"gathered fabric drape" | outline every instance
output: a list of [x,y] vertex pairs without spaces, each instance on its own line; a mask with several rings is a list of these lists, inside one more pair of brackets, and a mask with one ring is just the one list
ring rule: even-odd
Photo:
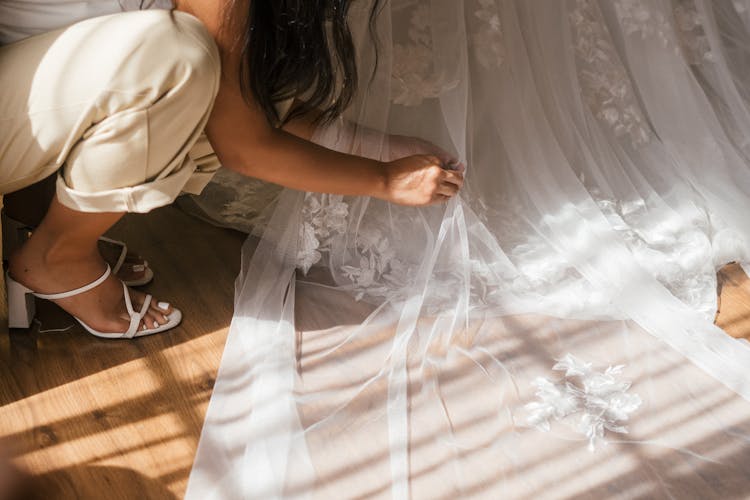
[[360,94],[344,120],[318,130],[313,140],[330,148],[389,161],[409,152],[411,135],[441,146],[468,164],[462,194],[445,205],[426,208],[400,207],[379,200],[281,190],[223,172],[194,204],[219,223],[255,232],[244,248],[233,320],[190,479],[186,498],[432,498],[739,498],[750,490],[750,343],[732,338],[712,323],[717,307],[716,269],[729,262],[750,263],[750,1],[740,0],[390,0],[382,3],[374,33],[369,29],[370,2],[353,2],[351,19],[361,71]]

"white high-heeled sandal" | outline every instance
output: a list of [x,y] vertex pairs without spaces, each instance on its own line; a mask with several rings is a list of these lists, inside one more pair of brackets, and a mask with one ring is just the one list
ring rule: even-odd
[[[34,228],[27,225],[6,215],[4,211],[0,211],[0,217],[2,221],[2,226],[3,258],[6,259],[16,250],[20,248],[29,238]],[[135,272],[142,272],[143,276],[138,279],[128,280],[124,280],[125,285],[132,287],[142,286],[151,282],[154,276],[153,270],[148,266],[148,262],[144,260],[144,264],[133,265],[131,269]],[[126,243],[121,241],[102,236],[98,240],[120,247],[120,254],[112,270],[115,276],[123,266],[128,250]]]
[[[111,268],[107,264],[107,268],[103,275],[93,282],[71,291],[54,294],[45,294],[37,293],[16,281],[6,272],[5,276],[7,291],[9,328],[29,328],[35,316],[35,297],[47,300],[57,300],[81,294],[95,288],[105,281],[111,274]],[[182,312],[174,308],[172,313],[163,315],[168,319],[167,323],[154,328],[139,329],[142,320],[149,308],[152,298],[149,293],[138,313],[133,308],[128,288],[123,282],[125,304],[130,317],[130,324],[128,330],[124,332],[100,332],[91,328],[77,317],[73,316],[89,333],[98,337],[110,339],[121,338],[132,338],[155,334],[174,328],[181,322]]]

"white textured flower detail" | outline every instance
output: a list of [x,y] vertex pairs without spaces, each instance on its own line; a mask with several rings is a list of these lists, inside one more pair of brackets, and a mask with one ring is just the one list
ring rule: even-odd
[[612,228],[626,244],[634,259],[675,296],[694,310],[703,313],[707,319],[713,319],[716,313],[716,276],[712,254],[711,234],[718,234],[715,222],[708,213],[695,213],[692,217],[676,222],[667,213],[660,216],[641,199],[628,201],[606,198],[597,187],[588,187],[589,191]]
[[578,411],[579,405],[576,394],[572,391],[563,383],[554,383],[546,378],[539,377],[531,383],[537,388],[535,394],[539,400],[527,404],[525,407],[529,414],[527,418],[527,423],[536,427],[546,432],[550,430],[550,420],[560,420]]
[[677,29],[677,33],[683,53],[687,61],[692,65],[697,65],[706,62],[713,62],[714,56],[711,50],[709,41],[703,28],[703,20],[697,9],[693,0],[678,0],[678,4],[674,9],[675,22]]
[[[648,143],[651,137],[645,118],[637,107],[636,100],[625,68],[618,56],[598,6],[593,0],[576,0],[575,6],[571,11],[569,16],[572,29],[578,73],[585,101],[596,117],[610,128],[617,137],[628,137],[634,148]],[[642,18],[645,14],[631,13],[637,18]]]
[[474,46],[474,55],[482,66],[488,69],[500,67],[504,61],[505,55],[505,49],[503,41],[503,35],[501,27],[501,19],[494,0],[478,0],[479,7],[474,14],[479,22],[477,31],[472,35],[472,39]]
[[430,29],[430,9],[426,2],[422,2],[415,7],[412,12],[408,34],[409,39],[407,43],[397,43],[393,45],[393,62],[391,74],[392,91],[391,96],[392,102],[405,106],[418,106],[426,99],[435,98],[445,91],[454,88],[458,82],[447,82],[445,78],[436,72],[433,62],[433,50],[432,35]]
[[200,209],[199,215],[217,222],[223,226],[228,226],[251,234],[255,229],[265,227],[268,221],[268,217],[276,204],[281,188],[275,185],[258,180],[249,178],[225,168],[220,168],[213,177],[209,184],[200,196],[191,197]]
[[306,274],[314,264],[320,261],[322,256],[318,249],[320,246],[320,242],[317,237],[315,229],[310,223],[306,222],[302,224],[300,235],[300,240],[297,255],[297,266]]
[[355,299],[360,300],[365,296],[385,298],[396,298],[404,287],[408,285],[408,276],[412,274],[412,270],[405,264],[397,258],[389,237],[385,236],[379,228],[364,224],[360,229],[354,241],[355,252],[360,256],[358,265],[345,265],[341,267],[341,271],[352,283],[353,289],[356,293]]
[[[527,423],[542,431],[550,431],[550,420],[567,422],[578,432],[585,436],[588,442],[588,449],[593,452],[599,443],[604,442],[605,431],[620,433],[629,432],[624,424],[640,406],[642,402],[638,395],[629,393],[631,382],[619,379],[625,365],[610,366],[602,372],[594,369],[591,363],[582,362],[571,354],[567,354],[553,366],[553,370],[566,372],[563,379],[555,382],[540,376],[531,383],[537,388],[535,394],[538,400],[524,405],[528,413]],[[569,421],[578,416],[577,422]]]
[[[340,195],[330,195],[307,193],[303,208],[303,219],[300,229],[297,254],[297,268],[306,273],[335,247],[339,251],[345,250],[345,263],[335,271],[351,282],[346,287],[354,292],[356,301],[366,297],[373,298],[398,299],[409,284],[414,268],[396,257],[396,250],[382,228],[388,227],[381,217],[372,217],[358,225],[354,237],[347,237],[349,206]],[[392,217],[390,214],[383,212],[382,217]]]
[[309,193],[306,196],[303,208],[303,222],[300,229],[297,257],[297,267],[305,273],[323,257],[321,252],[329,251],[333,238],[346,232],[348,211],[348,204],[343,201],[343,196],[337,195],[320,195]]
[[659,11],[659,7],[653,2],[649,0],[616,0],[614,4],[616,13],[619,21],[624,31],[625,35],[638,35],[643,39],[651,37],[655,37],[662,42],[665,47],[670,45],[670,38],[672,34],[671,28],[668,21],[663,13]]

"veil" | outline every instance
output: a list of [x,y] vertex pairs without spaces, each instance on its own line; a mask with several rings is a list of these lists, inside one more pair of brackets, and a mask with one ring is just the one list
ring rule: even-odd
[[194,204],[207,218],[254,233],[245,244],[233,319],[188,486],[186,498],[564,498],[587,494],[593,498],[737,498],[750,490],[750,344],[715,327],[717,269],[729,262],[750,263],[750,2],[742,0],[393,0],[383,3],[373,32],[368,20],[372,1],[353,2],[351,20],[361,73],[360,94],[343,119],[316,132],[314,141],[333,149],[385,160],[407,155],[418,137],[443,147],[467,164],[465,189],[445,205],[422,208],[399,207],[379,200],[282,190],[224,172]]

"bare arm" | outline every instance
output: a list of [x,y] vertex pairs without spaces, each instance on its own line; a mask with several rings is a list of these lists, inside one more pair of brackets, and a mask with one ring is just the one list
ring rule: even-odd
[[[384,163],[323,148],[282,129],[276,129],[269,124],[262,110],[252,100],[248,103],[241,92],[239,82],[240,52],[234,43],[236,35],[222,25],[224,0],[183,0],[177,2],[177,8],[193,15],[202,21],[217,42],[222,58],[222,74],[219,91],[205,131],[222,165],[242,174],[304,191],[371,196],[406,205],[422,205],[441,201],[455,194],[462,183],[461,173],[442,170],[440,159],[433,156],[421,155]],[[303,137],[309,137],[304,124],[291,125]]]

